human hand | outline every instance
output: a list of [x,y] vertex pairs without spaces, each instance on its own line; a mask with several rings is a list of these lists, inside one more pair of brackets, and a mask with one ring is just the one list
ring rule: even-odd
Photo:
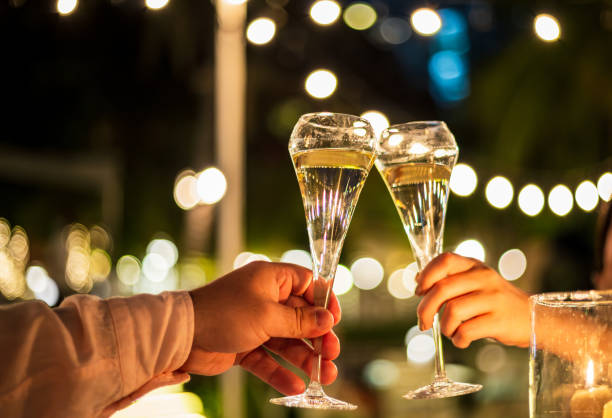
[[443,305],[446,305],[440,317],[441,332],[452,340],[453,344],[460,348],[467,348],[472,341],[482,338],[491,337],[504,344],[525,347],[529,345],[530,327],[530,318],[529,295],[506,281],[494,270],[477,260],[450,253],[443,253],[430,262],[417,277],[417,285],[415,293],[423,297],[417,309],[421,330],[429,329],[433,324],[433,318]]
[[327,309],[313,306],[314,289],[311,271],[302,267],[290,264],[262,262],[252,262],[242,268],[235,270],[205,286],[190,292],[193,301],[195,317],[195,332],[192,352],[182,369],[188,372],[207,375],[220,374],[236,364],[252,373],[284,394],[298,394],[305,390],[304,382],[297,376],[276,362],[266,350],[271,351],[310,374],[314,352],[299,339],[322,337],[321,384],[331,384],[337,376],[337,369],[332,362],[339,354],[340,349],[338,337],[330,330],[340,319],[340,309],[336,297],[331,293]]

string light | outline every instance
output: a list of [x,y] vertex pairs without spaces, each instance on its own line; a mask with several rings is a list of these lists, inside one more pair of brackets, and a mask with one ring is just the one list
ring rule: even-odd
[[377,21],[377,14],[374,8],[370,5],[366,3],[354,3],[345,9],[343,16],[343,19],[347,26],[355,30],[365,30],[370,28]]
[[374,110],[370,110],[363,113],[361,115],[362,118],[367,120],[371,125],[377,138],[379,137],[383,130],[389,127],[389,121],[387,117],[382,113],[378,111]]
[[401,299],[406,299],[411,297],[414,295],[414,291],[407,289],[404,283],[403,277],[405,269],[399,269],[390,274],[387,283],[387,288],[389,292],[394,298]]
[[262,45],[266,44],[272,40],[275,34],[276,30],[276,25],[272,19],[266,18],[258,18],[251,22],[247,27],[246,36],[249,41],[250,42],[257,45]]
[[416,10],[412,13],[410,21],[414,31],[421,35],[426,36],[431,36],[437,33],[440,29],[442,25],[441,19],[437,12],[429,8],[421,8]]
[[460,243],[456,248],[454,252],[465,257],[473,258],[479,260],[483,262],[485,261],[485,251],[484,246],[477,240],[473,239],[469,239]]
[[169,2],[169,0],[145,0],[145,4],[149,9],[154,10],[159,10],[165,7]]
[[311,270],[313,265],[311,255],[306,251],[298,249],[289,250],[282,254],[280,262],[290,263],[302,266]]
[[599,199],[598,190],[594,183],[588,180],[585,180],[579,184],[576,190],[575,195],[576,202],[578,206],[582,209],[587,212],[592,211],[597,205]]
[[599,179],[597,183],[597,187],[600,198],[606,202],[612,199],[612,172],[605,172]]
[[332,95],[336,89],[337,85],[337,78],[331,71],[323,69],[318,69],[309,74],[305,82],[305,88],[308,94],[317,99],[323,99]]
[[310,15],[313,21],[318,24],[323,26],[332,24],[337,20],[341,12],[341,8],[337,2],[329,0],[321,0],[314,3],[310,10]]
[[60,15],[68,15],[72,13],[76,8],[78,4],[78,0],[58,0],[57,3],[57,10]]
[[460,196],[466,197],[472,194],[475,190],[477,186],[477,176],[475,170],[467,164],[461,163],[456,165],[453,169],[450,180],[450,188],[452,192]]
[[527,259],[524,253],[518,249],[512,249],[505,252],[500,258],[498,264],[498,268],[501,276],[510,281],[516,280],[522,276],[526,270],[527,264]]
[[502,176],[496,176],[487,183],[485,190],[485,195],[488,202],[494,207],[498,209],[504,209],[512,202],[513,196],[513,187],[509,180]]
[[227,187],[227,182],[223,173],[218,169],[214,167],[209,167],[201,172],[198,176],[196,186],[200,201],[206,204],[214,204],[221,200],[225,194]]
[[541,39],[547,42],[552,42],[558,40],[561,34],[561,29],[558,21],[555,17],[548,14],[539,14],[534,20],[534,29],[537,36]]
[[566,186],[561,184],[555,186],[550,192],[548,196],[548,203],[550,208],[552,212],[559,216],[564,216],[568,214],[573,207],[573,196],[571,190]]
[[134,285],[139,281],[141,272],[141,268],[140,261],[135,257],[131,255],[123,255],[117,262],[116,266],[116,270],[117,276],[120,281],[126,285]]
[[543,208],[545,203],[545,199],[544,195],[542,191],[537,185],[533,184],[528,184],[519,192],[518,199],[519,208],[528,216],[535,216],[541,212]]
[[197,184],[197,178],[192,170],[186,170],[179,174],[175,183],[174,192],[174,198],[176,203],[181,209],[188,210],[196,206],[200,199],[198,195]]
[[384,269],[380,262],[373,258],[369,257],[365,257],[357,260],[351,265],[350,270],[352,274],[355,286],[363,290],[370,290],[376,288],[382,281],[384,277]]
[[349,292],[353,286],[354,281],[350,270],[346,267],[342,265],[338,265],[334,279],[333,286],[333,292],[337,295],[341,295],[345,294]]

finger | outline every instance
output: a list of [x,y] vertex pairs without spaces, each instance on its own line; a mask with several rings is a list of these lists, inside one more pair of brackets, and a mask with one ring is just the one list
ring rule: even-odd
[[[341,310],[339,302],[336,296],[331,289],[328,298],[327,309],[333,314],[336,325],[340,321],[341,317]],[[311,304],[314,304],[314,285],[311,285],[306,291],[302,297]]]
[[445,278],[436,282],[436,284],[429,289],[417,307],[417,314],[419,318],[422,329],[427,329],[433,325],[433,316],[439,311],[443,304],[462,295],[470,293],[483,288],[485,284],[485,280],[487,276],[487,269],[474,268],[466,272],[459,273]]
[[[307,360],[313,356],[313,351],[300,340],[280,338],[273,338],[264,344],[269,349],[291,363],[300,368]],[[338,338],[333,332],[329,332],[322,337],[323,341],[321,353],[323,359],[329,360],[333,360],[337,358],[340,352],[340,343]]]
[[471,319],[461,324],[455,332],[451,339],[454,345],[460,348],[466,348],[474,341],[478,339],[489,337],[491,336],[489,330],[495,329],[496,321],[492,314],[486,314]]
[[439,281],[448,276],[456,274],[470,269],[479,263],[480,261],[446,252],[438,256],[427,265],[418,276],[418,285],[414,292],[418,295],[425,294],[429,289]]
[[492,312],[493,308],[492,303],[494,303],[490,295],[482,292],[474,292],[452,299],[447,302],[440,320],[440,326],[443,334],[450,338],[453,336],[462,323],[466,322],[473,318]]
[[334,323],[334,317],[329,311],[323,308],[310,306],[298,307],[293,308],[279,303],[269,303],[266,308],[261,318],[262,326],[268,337],[297,338],[313,338],[321,336],[330,331]]
[[301,393],[305,390],[305,384],[299,377],[287,369],[278,364],[263,348],[259,347],[242,357],[239,363],[241,367],[250,372],[280,392],[286,395],[293,395]]
[[286,301],[290,295],[303,295],[312,283],[312,271],[304,267],[298,265],[287,263],[267,263],[270,267],[274,269],[274,277],[275,277],[279,287],[279,301],[282,302]]

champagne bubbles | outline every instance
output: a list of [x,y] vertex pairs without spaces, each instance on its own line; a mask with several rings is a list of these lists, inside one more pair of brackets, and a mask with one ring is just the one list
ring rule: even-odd
[[460,243],[456,248],[454,252],[459,255],[476,259],[483,262],[485,261],[485,251],[484,246],[477,240],[473,239],[469,239]]
[[442,21],[438,13],[430,8],[421,8],[414,11],[411,16],[411,24],[415,32],[424,36],[431,36],[437,33],[440,29],[442,25]]
[[510,281],[516,280],[522,276],[526,270],[527,264],[527,259],[524,253],[518,249],[512,249],[505,252],[499,259],[498,268],[500,275],[507,280]]
[[573,196],[571,190],[565,185],[560,184],[553,187],[548,196],[548,204],[550,208],[553,213],[559,216],[564,216],[568,214],[573,207]]
[[477,175],[473,168],[466,164],[461,163],[454,166],[450,179],[450,188],[453,193],[463,197],[471,195],[475,190],[477,186]]
[[330,70],[320,69],[312,72],[307,78],[305,82],[305,88],[308,94],[317,99],[323,99],[332,95],[336,89],[337,85],[337,78]]
[[577,205],[582,209],[587,212],[592,211],[597,206],[599,198],[598,190],[594,183],[588,180],[586,180],[579,184],[575,192],[575,197]]
[[496,176],[487,183],[485,190],[485,195],[488,202],[494,207],[498,209],[504,209],[512,202],[513,196],[513,186],[507,178],[500,176]]
[[262,45],[266,44],[272,40],[275,34],[276,30],[276,25],[272,19],[266,18],[258,18],[251,22],[247,27],[246,36],[249,41],[250,42],[256,45]]
[[599,179],[597,183],[597,187],[600,198],[606,202],[612,199],[612,172],[605,172]]
[[335,22],[339,17],[341,12],[341,8],[337,2],[329,0],[321,0],[314,3],[310,10],[310,16],[314,22],[320,25],[329,25]]
[[555,41],[559,39],[561,34],[561,29],[558,20],[554,16],[547,14],[539,14],[534,20],[534,30],[537,36],[542,40],[547,42],[551,42]]
[[380,262],[373,258],[365,257],[357,260],[352,264],[350,268],[354,281],[355,286],[363,290],[370,290],[376,288],[382,281],[384,277],[384,269]]
[[544,195],[542,191],[537,185],[533,184],[528,184],[519,192],[518,199],[518,204],[520,209],[527,215],[532,217],[537,215],[541,212],[543,208],[545,203],[545,199]]
[[333,286],[333,292],[337,295],[341,295],[345,294],[349,292],[353,286],[353,278],[351,272],[348,268],[343,265],[338,265],[335,276]]

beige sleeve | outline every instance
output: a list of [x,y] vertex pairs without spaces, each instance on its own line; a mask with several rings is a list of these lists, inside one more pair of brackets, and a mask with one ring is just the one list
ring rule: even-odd
[[188,359],[193,337],[193,306],[188,292],[166,292],[159,295],[141,295],[103,300],[91,295],[75,295],[64,300],[60,307],[53,309],[41,302],[33,301],[0,307],[0,409],[3,417],[85,417],[108,416],[115,410],[128,405],[131,400],[159,386],[186,380],[187,375],[176,371]]

